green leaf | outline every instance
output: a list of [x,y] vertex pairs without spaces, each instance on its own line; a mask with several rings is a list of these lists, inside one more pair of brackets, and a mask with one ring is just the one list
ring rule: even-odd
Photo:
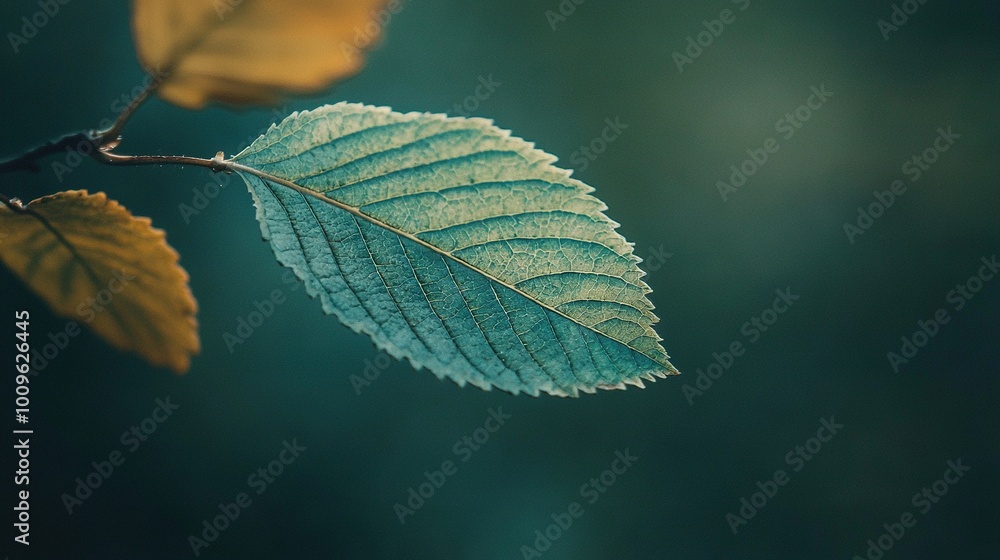
[[325,310],[356,331],[365,333],[387,352],[456,382],[517,393],[569,395],[634,384],[676,373],[651,325],[657,321],[631,245],[614,230],[618,225],[603,214],[607,206],[587,193],[594,190],[553,165],[555,158],[483,120],[417,113],[401,114],[385,108],[341,103],[289,116],[231,160],[253,194],[264,239],[269,240],[279,262],[293,269],[313,296],[320,296]]

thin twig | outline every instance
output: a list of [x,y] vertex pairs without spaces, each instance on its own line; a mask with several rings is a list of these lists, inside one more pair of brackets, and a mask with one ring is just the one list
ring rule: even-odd
[[103,163],[114,165],[136,166],[141,165],[191,165],[205,167],[217,172],[232,172],[231,164],[225,160],[221,151],[214,158],[208,159],[184,156],[138,155],[121,155],[108,151],[98,150],[92,154],[94,158]]
[[130,103],[118,116],[109,128],[94,133],[102,146],[117,143],[120,133],[126,122],[152,93],[155,91],[163,80],[158,77],[152,80]]
[[[17,156],[0,162],[0,173],[22,171],[40,172],[40,167],[37,162],[44,157],[60,153],[68,149],[97,156],[100,161],[99,152],[107,152],[118,145],[120,132],[125,123],[158,87],[163,80],[160,76],[150,82],[129,104],[119,115],[108,129],[97,131],[81,131],[72,133],[27,151]],[[84,151],[83,146],[89,147],[89,151]]]
[[62,152],[68,148],[77,150],[80,146],[89,144],[94,150],[94,141],[93,132],[81,131],[69,134],[32,149],[16,157],[0,162],[0,173],[19,171],[39,172],[40,168],[36,161],[42,158]]

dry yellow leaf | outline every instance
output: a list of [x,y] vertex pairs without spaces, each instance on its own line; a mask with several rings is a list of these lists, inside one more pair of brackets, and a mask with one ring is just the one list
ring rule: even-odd
[[380,38],[383,25],[402,8],[399,0],[134,0],[132,24],[139,57],[146,70],[161,80],[157,93],[165,99],[186,108],[200,108],[212,100],[243,105],[276,103],[286,93],[312,93],[326,88],[334,81],[356,73],[363,65],[362,51]]
[[199,352],[196,316],[197,305],[188,286],[188,275],[178,264],[178,253],[166,243],[164,231],[152,228],[149,218],[133,217],[125,208],[102,193],[90,195],[85,191],[66,191],[32,201],[27,208],[43,218],[61,235],[61,240],[36,217],[0,205],[0,260],[58,313],[88,325],[97,334],[118,348],[137,353],[154,365],[168,367],[181,374],[189,368],[191,355]]

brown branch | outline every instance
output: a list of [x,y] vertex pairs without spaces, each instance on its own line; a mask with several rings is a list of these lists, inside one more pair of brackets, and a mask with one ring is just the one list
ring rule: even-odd
[[120,137],[120,133],[126,122],[159,86],[163,81],[163,76],[156,76],[129,104],[118,116],[109,128],[99,131],[94,134],[100,146],[116,145]]
[[63,152],[66,148],[77,149],[83,145],[90,145],[92,149],[96,148],[94,134],[88,131],[79,131],[62,137],[32,149],[18,156],[0,162],[0,173],[22,171],[40,172],[40,168],[37,161],[45,157]]
[[231,164],[225,160],[222,152],[218,152],[214,158],[208,159],[184,156],[138,155],[119,155],[110,151],[98,150],[91,155],[96,159],[104,164],[133,166],[144,165],[191,165],[205,167],[217,172],[232,172]]
[[[81,131],[69,134],[27,151],[19,155],[0,162],[0,173],[23,171],[40,172],[40,167],[37,162],[42,158],[63,152],[68,149],[97,156],[99,152],[107,152],[117,146],[120,140],[120,132],[126,122],[160,85],[164,79],[164,75],[160,74],[155,77],[129,104],[118,116],[108,129],[96,131]],[[89,147],[89,152],[84,150],[84,146]],[[97,159],[102,160],[98,155]]]

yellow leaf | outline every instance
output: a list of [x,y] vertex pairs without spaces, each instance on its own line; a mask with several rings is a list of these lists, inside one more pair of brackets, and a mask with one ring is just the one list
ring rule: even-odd
[[125,208],[102,193],[90,195],[85,191],[66,191],[34,200],[26,207],[45,220],[58,236],[35,216],[14,211],[0,204],[0,259],[57,313],[88,325],[94,332],[118,348],[137,353],[154,365],[168,367],[181,374],[189,368],[191,355],[199,352],[196,316],[197,306],[188,286],[188,275],[178,264],[178,253],[166,243],[164,231],[152,228],[149,218],[133,217]]
[[401,9],[400,0],[133,0],[132,26],[140,60],[148,72],[162,80],[156,92],[165,99],[186,108],[200,108],[212,100],[243,105],[276,103],[286,93],[311,94],[360,70],[363,64],[362,52],[380,37],[383,24]]

